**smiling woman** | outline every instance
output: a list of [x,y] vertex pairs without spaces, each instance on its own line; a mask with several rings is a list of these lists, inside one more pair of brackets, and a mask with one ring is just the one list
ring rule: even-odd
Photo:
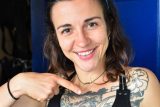
[[[49,73],[22,73],[14,77],[10,82],[10,94],[16,98],[21,98],[13,104],[16,107],[22,102],[27,100],[31,103],[23,106],[36,107],[54,107],[118,107],[150,107],[154,104],[154,107],[159,107],[160,103],[158,100],[160,97],[160,86],[158,81],[154,74],[148,69],[137,67],[130,67],[128,66],[130,58],[131,49],[121,29],[115,7],[111,0],[50,0],[48,4],[48,34],[46,37],[44,48],[44,52],[50,63],[49,69],[50,67]],[[8,93],[5,90],[6,85],[4,85],[0,91]],[[14,102],[10,97],[9,105],[10,105]],[[154,100],[149,95],[152,93]],[[27,94],[27,97],[20,97]],[[12,86],[14,82],[15,87]],[[6,96],[10,96],[7,93]]]
[[[90,1],[87,1],[90,3],[81,3],[79,4],[79,1],[75,1],[75,3],[69,2],[65,1],[67,2],[62,2],[57,4],[53,7],[51,12],[53,13],[51,17],[52,17],[52,22],[55,22],[54,25],[58,40],[58,42],[62,50],[64,55],[74,63],[77,74],[81,75],[82,76],[87,74],[84,74],[94,70],[98,68],[102,73],[104,70],[103,64],[104,62],[104,54],[108,46],[108,35],[106,31],[106,26],[101,7],[98,5],[96,5]],[[76,9],[74,9],[78,3],[79,5]],[[57,12],[57,10],[63,11],[61,12]],[[95,10],[91,13],[90,10]],[[78,73],[80,73],[85,73],[82,75]],[[70,14],[70,16],[67,15]]]
[[[79,96],[68,90],[64,90],[64,94],[60,95],[61,101],[59,104],[64,107],[69,106],[87,106],[91,107],[93,106],[108,107],[112,106],[116,107],[120,107],[124,106],[127,107],[134,106],[138,107],[142,106],[147,107],[145,103],[148,99],[145,93],[149,93],[148,90],[152,90],[149,87],[149,78],[154,77],[157,82],[156,77],[148,70],[144,68],[136,68],[128,66],[130,59],[131,49],[121,29],[115,7],[111,0],[65,0],[59,1],[59,0],[55,2],[53,1],[50,2],[48,13],[49,21],[48,19],[49,34],[46,40],[45,48],[46,56],[50,59],[52,71],[58,71],[63,70],[65,76],[69,71],[74,72],[72,77],[70,81],[80,87],[83,94]],[[123,88],[117,84],[123,82],[117,79],[124,77],[122,80],[128,80],[127,85],[125,85],[124,92],[119,90],[123,90]],[[54,101],[57,101],[55,96],[50,102],[48,106],[53,106]],[[156,82],[158,88],[157,93],[160,94],[159,84],[160,83]],[[118,93],[123,93],[127,96],[122,95],[119,99]],[[116,95],[116,90],[119,89],[117,92],[117,98]],[[155,101],[158,107],[159,103]],[[127,86],[129,89],[128,91]]]

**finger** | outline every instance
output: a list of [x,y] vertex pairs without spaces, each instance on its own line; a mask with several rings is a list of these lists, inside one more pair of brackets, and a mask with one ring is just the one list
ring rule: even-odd
[[81,92],[80,88],[71,82],[62,78],[58,76],[56,76],[56,80],[57,84],[58,84],[74,92],[78,94],[81,94]]
[[59,93],[59,88],[54,90],[54,95],[58,95]]
[[48,99],[52,99],[52,98],[55,94],[55,92],[51,92],[53,93],[49,95],[47,99],[48,101]]

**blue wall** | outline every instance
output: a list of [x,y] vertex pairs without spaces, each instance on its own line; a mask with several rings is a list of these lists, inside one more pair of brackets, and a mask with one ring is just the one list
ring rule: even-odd
[[159,81],[160,79],[160,0],[158,0],[158,4],[157,2],[158,6],[157,22],[157,71],[159,74]]
[[44,12],[45,8],[45,1],[43,0],[31,0],[31,20],[32,36],[32,67],[33,71],[39,72],[43,72],[47,70],[46,66],[47,64],[43,55],[43,44],[42,44],[44,40],[45,32],[45,10]]
[[[135,51],[135,57],[133,63],[130,65],[137,66],[146,67],[152,70],[157,76],[160,80],[160,33],[159,29],[160,27],[159,6],[159,0],[115,0],[116,5],[119,11],[119,15],[123,26],[125,31],[133,45],[133,47]],[[32,13],[31,11],[32,19],[32,45],[33,57],[32,55],[33,69],[34,71],[43,72],[47,69],[47,65],[43,55],[42,49],[43,45],[43,41],[45,33],[45,12],[44,14],[45,6],[45,0],[31,0],[31,7]]]
[[158,25],[157,20],[158,22],[158,8],[159,8],[158,4],[158,0],[116,0],[116,2],[115,2],[119,11],[120,19],[126,33],[129,37],[130,41],[132,42],[133,48],[135,52],[135,56],[134,60],[131,65],[133,66],[137,66],[146,67],[152,70],[158,77],[160,80],[159,57],[159,50],[160,48],[158,46],[159,41],[158,40],[159,37],[158,32],[159,32]]

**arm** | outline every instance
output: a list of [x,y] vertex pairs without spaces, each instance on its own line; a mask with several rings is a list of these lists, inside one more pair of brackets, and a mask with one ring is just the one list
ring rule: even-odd
[[14,99],[11,98],[8,92],[7,88],[7,84],[5,84],[1,86],[0,89],[0,100],[1,102],[0,107],[8,107],[12,104],[14,103]]
[[[6,83],[0,87],[0,100],[1,102],[0,107],[8,107],[14,103],[15,102],[15,98],[14,100],[10,95],[7,87],[7,83]],[[10,82],[10,89],[13,89],[11,91],[13,95],[17,98],[19,97],[21,92],[19,91],[18,90],[18,85],[19,87],[18,82],[15,81],[20,79],[18,78],[21,76],[18,75],[14,77]]]
[[29,97],[24,95],[25,96],[23,96],[12,105],[11,107],[46,107],[45,104],[46,104],[45,100],[44,102],[40,102]]
[[[48,73],[40,73],[28,72],[26,73],[21,73],[17,75],[10,80],[10,87],[11,93],[12,93],[14,97],[19,98],[24,95],[26,95],[38,101],[40,101],[42,102],[53,97],[59,89],[59,85],[60,85],[69,89],[75,92],[76,93],[78,93],[80,89],[72,83],[71,82],[64,79],[56,75]],[[0,107],[9,107],[15,103],[16,101],[10,95],[7,88],[7,84],[5,84],[0,87],[0,100],[1,102]],[[18,99],[17,103],[19,101]]]
[[144,94],[144,98],[142,102],[142,105],[140,106],[145,107],[154,107],[152,106],[156,107],[160,107],[160,100],[159,102],[160,96],[160,84],[157,78],[156,77],[150,70],[146,69],[144,70],[147,72],[149,79],[148,87]]

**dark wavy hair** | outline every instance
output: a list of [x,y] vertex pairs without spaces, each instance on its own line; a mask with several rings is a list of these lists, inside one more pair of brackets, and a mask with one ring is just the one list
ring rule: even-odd
[[[121,28],[120,22],[118,17],[116,9],[112,0],[97,0],[100,4],[102,7],[103,12],[105,21],[106,21],[107,27],[107,31],[109,27],[109,31],[110,32],[109,39],[110,37],[108,48],[106,51],[105,64],[105,69],[107,73],[107,77],[109,81],[116,81],[119,75],[122,73],[124,74],[127,71],[123,68],[127,67],[130,61],[131,57],[132,50],[129,43],[127,38],[125,36]],[[73,62],[66,57],[65,56],[62,51],[58,42],[54,26],[54,22],[51,21],[51,9],[54,5],[55,3],[61,1],[65,1],[63,0],[51,0],[48,2],[47,11],[47,34],[46,39],[44,45],[44,53],[47,58],[48,58],[50,65],[51,71],[58,72],[66,73],[66,71],[75,71],[74,65]]]

